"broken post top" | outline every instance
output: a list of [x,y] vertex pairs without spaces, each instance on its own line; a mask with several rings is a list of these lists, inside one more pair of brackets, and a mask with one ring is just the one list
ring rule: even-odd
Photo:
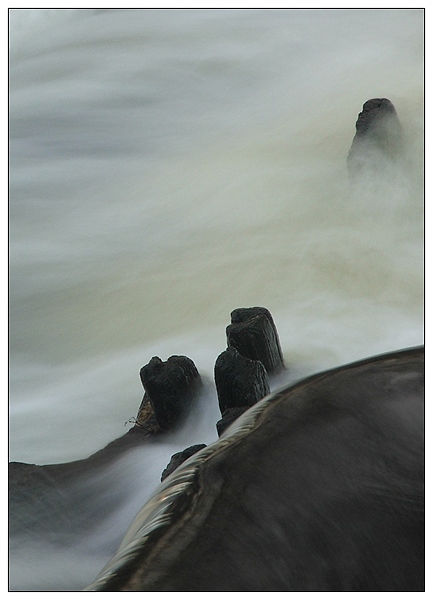
[[162,430],[170,429],[177,425],[184,416],[189,408],[194,395],[201,385],[201,378],[192,360],[185,356],[171,356],[165,363],[158,357],[153,357],[149,363],[140,369],[140,376],[142,384],[152,406],[158,424]]
[[234,324],[239,323],[243,323],[247,321],[260,315],[266,315],[267,319],[273,322],[272,316],[269,310],[263,307],[252,307],[248,308],[240,308],[234,309],[231,313],[231,323]]
[[365,135],[381,125],[386,119],[392,119],[396,122],[398,122],[397,113],[394,106],[390,100],[386,98],[376,98],[366,101],[363,105],[362,112],[359,113],[355,126],[357,135]]
[[[393,104],[388,98],[374,98],[365,102],[356,122],[356,132],[348,156],[348,163],[349,169],[353,174],[366,167],[375,169],[384,167],[381,162],[382,158],[394,160],[402,155],[403,143],[402,128]],[[376,165],[379,159],[380,165]]]
[[198,380],[200,376],[192,360],[185,356],[171,356],[164,362],[158,357],[153,357],[140,371],[140,376],[144,389],[149,392],[151,387],[164,385],[169,388],[174,386],[181,391],[188,389],[190,385]]
[[261,307],[254,307],[250,308],[238,308],[231,312],[231,324],[226,328],[227,340],[228,346],[236,349],[244,357],[262,362],[268,374],[274,374],[282,371],[285,367],[281,348],[277,331],[271,314],[268,309]]

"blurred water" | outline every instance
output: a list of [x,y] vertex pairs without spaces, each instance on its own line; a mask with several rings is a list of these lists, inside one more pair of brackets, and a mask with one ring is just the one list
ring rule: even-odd
[[[68,548],[54,569],[55,549],[44,549],[24,583],[22,568],[36,552],[29,543],[12,565],[14,585],[35,589],[77,589],[91,578],[154,486],[172,453],[187,446],[216,439],[217,403],[211,380],[215,359],[225,348],[225,328],[235,307],[265,306],[273,313],[289,370],[287,380],[378,353],[423,343],[423,10],[287,10],[269,9],[171,10],[10,10],[10,17],[10,460],[41,464],[67,461],[86,457],[126,431],[125,422],[136,414],[143,393],[137,372],[151,357],[184,354],[192,358],[208,384],[198,412],[187,427],[153,455],[142,451],[143,472],[137,480],[135,452],[107,477],[132,481],[125,511],[107,548],[84,539],[93,561],[80,559],[81,552]],[[406,155],[376,181],[350,187],[345,160],[355,131],[354,124],[365,100],[378,96],[392,99],[404,129]]]

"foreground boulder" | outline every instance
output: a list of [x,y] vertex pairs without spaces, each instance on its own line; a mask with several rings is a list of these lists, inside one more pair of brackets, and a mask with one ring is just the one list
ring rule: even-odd
[[118,551],[87,591],[424,591],[424,353],[421,347],[368,359],[315,375],[268,396],[242,416],[234,427],[220,440],[204,449],[184,467],[180,467],[169,476],[137,516]]

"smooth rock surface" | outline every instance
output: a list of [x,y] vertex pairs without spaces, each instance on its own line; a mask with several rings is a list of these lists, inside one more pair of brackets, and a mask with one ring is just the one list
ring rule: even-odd
[[269,396],[244,414],[227,433],[170,476],[136,518],[117,554],[87,590],[116,591],[422,591],[424,587],[424,353],[421,347],[372,358],[315,375]]

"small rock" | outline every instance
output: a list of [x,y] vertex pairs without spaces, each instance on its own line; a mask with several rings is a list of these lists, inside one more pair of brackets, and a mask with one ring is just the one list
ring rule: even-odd
[[161,477],[161,481],[163,481],[176,469],[191,456],[200,450],[206,447],[206,444],[198,444],[187,448],[180,452],[176,453],[171,457],[170,461],[167,466],[164,470]]
[[225,430],[239,417],[250,407],[246,406],[244,407],[237,407],[225,410],[222,415],[222,419],[217,422],[216,426],[219,438]]

